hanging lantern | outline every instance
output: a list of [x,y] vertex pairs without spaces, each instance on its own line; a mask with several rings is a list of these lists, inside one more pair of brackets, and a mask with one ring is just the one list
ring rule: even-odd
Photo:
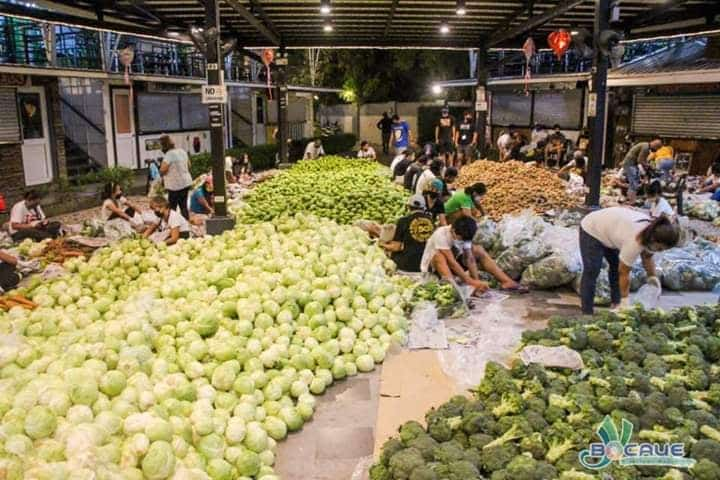
[[563,29],[561,29],[556,31],[549,34],[548,39],[548,43],[550,47],[555,53],[560,60],[570,47],[572,41],[572,37],[570,33]]
[[271,76],[271,71],[270,66],[274,60],[274,49],[264,49],[262,52],[262,60],[266,68],[266,73],[268,92],[268,96],[271,101],[272,99]]
[[534,41],[532,37],[528,37],[524,44],[522,48],[526,61],[525,84],[525,94],[529,96],[529,81],[531,77],[531,63],[532,59],[536,52],[536,46]]

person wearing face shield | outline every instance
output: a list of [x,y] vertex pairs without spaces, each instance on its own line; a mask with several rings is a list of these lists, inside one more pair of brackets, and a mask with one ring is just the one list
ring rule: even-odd
[[651,153],[656,152],[663,146],[663,142],[659,137],[655,137],[649,142],[640,142],[631,147],[628,151],[623,162],[623,171],[628,181],[629,186],[627,196],[628,204],[634,206],[637,198],[637,193],[641,185],[641,169],[647,170],[648,166],[648,159]]
[[592,315],[594,310],[594,300],[598,276],[605,258],[609,266],[608,273],[613,308],[629,306],[630,274],[633,265],[639,256],[648,275],[647,283],[661,289],[653,259],[653,253],[663,251],[677,246],[681,238],[680,227],[673,219],[662,213],[656,218],[652,218],[645,212],[623,207],[613,207],[595,211],[584,217],[581,223],[579,242],[583,265],[580,293],[583,313]]
[[143,235],[147,239],[157,232],[163,233],[164,239],[163,240],[168,246],[177,243],[179,239],[186,239],[190,238],[191,227],[188,221],[175,209],[171,209],[169,203],[164,197],[158,196],[151,200],[150,207],[156,218],[155,222],[147,228]]

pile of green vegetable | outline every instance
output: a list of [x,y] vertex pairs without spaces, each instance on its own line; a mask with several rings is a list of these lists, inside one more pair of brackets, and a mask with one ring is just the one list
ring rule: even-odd
[[290,169],[256,187],[246,199],[246,205],[239,211],[239,218],[242,222],[249,223],[270,220],[284,214],[310,213],[334,220],[342,224],[350,224],[358,220],[368,220],[384,223],[393,223],[403,215],[407,194],[402,187],[391,182],[387,168],[375,162],[371,161],[329,156],[314,160],[300,161]]
[[[524,343],[551,346],[565,345],[580,352],[585,366],[582,371],[546,368],[536,364],[525,365],[519,361],[509,369],[492,362],[487,365],[484,378],[471,397],[458,396],[426,415],[427,428],[416,422],[408,422],[399,429],[399,437],[391,439],[384,445],[379,461],[371,469],[370,480],[468,480],[486,478],[497,480],[655,479],[674,480],[689,479],[714,480],[720,478],[720,340],[718,334],[719,307],[680,308],[672,312],[629,310],[619,315],[604,313],[589,319],[558,318],[551,320],[548,329],[524,333]],[[620,466],[616,463],[596,474],[580,465],[577,454],[599,440],[595,430],[607,414],[619,425],[623,418],[633,423],[633,440],[658,443],[683,442],[687,456],[698,461],[688,472],[653,466]]]
[[310,216],[298,216],[239,228],[216,237],[183,241],[174,246],[154,245],[145,240],[128,240],[98,252],[88,260],[74,259],[65,264],[73,273],[43,284],[37,279],[22,291],[40,306],[32,312],[16,307],[0,315],[0,478],[7,480],[181,479],[186,480],[278,480],[272,469],[276,442],[298,429],[313,415],[315,400],[333,381],[373,369],[393,342],[403,342],[405,327],[403,292],[390,275],[392,263],[360,230]]

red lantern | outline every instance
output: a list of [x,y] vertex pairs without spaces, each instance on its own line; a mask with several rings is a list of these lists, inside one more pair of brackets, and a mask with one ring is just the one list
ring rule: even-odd
[[560,60],[569,48],[571,44],[572,40],[571,34],[567,31],[563,29],[561,29],[551,33],[548,37],[548,43],[550,47],[555,53]]
[[270,66],[274,60],[274,49],[264,49],[262,52],[262,60],[266,68],[266,73],[268,92],[268,96],[271,101],[272,99],[271,76],[271,71]]

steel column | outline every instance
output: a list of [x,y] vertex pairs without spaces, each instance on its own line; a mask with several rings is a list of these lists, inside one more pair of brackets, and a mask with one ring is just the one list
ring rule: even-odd
[[[607,133],[608,73],[610,60],[605,54],[604,56],[596,44],[588,105],[589,128],[591,133],[591,143],[588,176],[589,193],[586,198],[586,205],[592,207],[598,207],[600,199],[601,180],[603,163],[605,157],[606,137]],[[611,10],[614,0],[597,0],[594,31],[596,36],[610,28]]]
[[477,147],[479,154],[479,158],[485,158],[486,154],[486,137],[488,104],[487,85],[488,74],[486,62],[488,54],[488,50],[483,46],[477,50],[476,69],[476,76],[475,104],[476,130],[478,137],[478,142]]
[[276,62],[275,81],[276,84],[275,93],[277,100],[277,107],[278,131],[277,140],[278,144],[279,160],[281,164],[288,163],[289,159],[288,144],[289,133],[288,114],[289,91],[288,91],[286,75],[287,53],[285,49],[281,47],[278,58]]
[[[224,129],[225,121],[224,104],[209,104],[209,109],[212,168],[214,188],[214,204],[215,216],[207,221],[207,234],[218,234],[233,227],[233,220],[227,216],[224,160],[225,152]],[[206,21],[205,26],[206,42],[206,49],[205,54],[206,58],[208,85],[224,86],[221,78],[222,60],[220,52],[220,16],[218,0],[206,0]]]

